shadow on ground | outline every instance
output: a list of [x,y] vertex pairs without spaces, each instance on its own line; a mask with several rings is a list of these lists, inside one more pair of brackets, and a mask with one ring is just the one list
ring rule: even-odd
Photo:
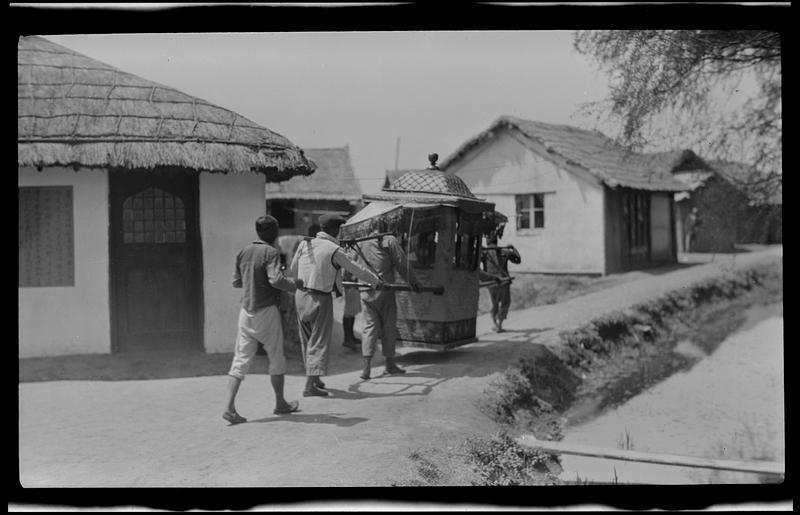
[[[88,380],[105,381],[162,379],[226,375],[231,365],[232,353],[207,354],[199,351],[156,351],[105,355],[95,354],[19,359],[19,382],[33,382],[67,380]],[[423,376],[444,379],[455,376],[483,377],[496,371],[497,360],[510,359],[522,343],[534,341],[546,329],[524,331],[510,331],[498,334],[493,333],[480,336],[480,341],[449,350],[403,349],[397,360],[401,366],[410,367],[408,377]],[[344,348],[336,342],[331,349],[329,375],[360,371],[362,364],[360,353]],[[266,374],[268,367],[268,357],[256,355],[249,374]],[[289,356],[287,375],[304,375],[303,364],[298,356]],[[384,359],[379,354],[373,360],[372,381],[386,382],[394,377],[380,378],[376,376],[383,371]],[[359,392],[357,386],[346,391],[339,391],[337,397],[361,398],[379,396],[383,394]],[[422,395],[418,390],[407,395]],[[405,395],[401,391],[391,395]]]
[[300,411],[287,416],[274,416],[253,420],[249,420],[248,423],[292,422],[294,423],[331,424],[342,427],[351,427],[355,425],[370,420],[363,417],[341,417],[336,414],[304,414]]

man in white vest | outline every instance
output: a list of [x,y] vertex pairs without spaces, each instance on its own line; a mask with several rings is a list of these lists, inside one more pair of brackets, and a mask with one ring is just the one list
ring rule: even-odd
[[342,268],[361,281],[377,288],[383,288],[386,282],[365,267],[355,262],[342,250],[336,237],[345,219],[338,215],[323,214],[318,220],[322,230],[313,238],[307,238],[299,246],[290,265],[291,275],[302,281],[303,287],[296,290],[295,297],[300,336],[307,378],[303,396],[328,396],[324,383],[320,380],[320,376],[326,375],[329,358],[329,352],[333,323],[333,301],[331,294],[343,295]]

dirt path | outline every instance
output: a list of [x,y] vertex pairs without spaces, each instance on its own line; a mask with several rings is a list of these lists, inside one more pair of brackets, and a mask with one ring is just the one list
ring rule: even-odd
[[329,399],[300,397],[304,377],[293,373],[286,377],[287,398],[299,398],[302,412],[282,417],[272,415],[272,397],[267,375],[252,375],[244,382],[238,400],[239,411],[251,422],[229,427],[220,417],[227,378],[220,376],[134,381],[61,381],[19,384],[20,481],[26,487],[91,486],[387,486],[408,472],[408,452],[429,445],[447,446],[470,434],[492,432],[497,428],[475,405],[487,384],[509,365],[527,342],[552,343],[559,331],[609,311],[623,308],[718,273],[731,266],[737,268],[782,257],[781,247],[762,252],[736,255],[734,262],[729,259],[658,275],[653,275],[555,305],[512,312],[506,325],[508,332],[498,335],[489,332],[490,322],[485,316],[478,319],[480,342],[442,353],[405,348],[400,360],[410,373],[403,376],[360,382],[356,367],[337,368],[325,381],[334,395]]

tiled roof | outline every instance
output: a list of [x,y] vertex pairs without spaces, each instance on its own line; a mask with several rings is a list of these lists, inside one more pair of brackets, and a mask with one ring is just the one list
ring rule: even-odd
[[543,145],[548,153],[560,156],[569,164],[583,168],[611,187],[620,186],[637,189],[655,191],[683,191],[687,187],[675,178],[659,164],[643,162],[640,154],[632,154],[609,138],[598,131],[591,131],[565,125],[559,125],[527,120],[509,116],[502,116],[491,125],[489,129],[469,140],[441,163],[441,168],[446,169],[470,150],[493,136],[498,129],[511,129],[517,131],[530,141]]
[[317,168],[314,173],[308,176],[299,176],[280,183],[267,183],[266,188],[266,199],[350,200],[357,200],[361,198],[362,192],[359,182],[355,176],[348,146],[344,147],[330,148],[303,149],[307,158],[314,162]]

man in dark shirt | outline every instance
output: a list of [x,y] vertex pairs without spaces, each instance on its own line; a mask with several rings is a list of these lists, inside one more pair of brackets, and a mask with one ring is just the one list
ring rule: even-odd
[[[488,248],[483,250],[482,261],[484,271],[492,276],[496,280],[509,277],[508,262],[521,264],[521,257],[518,251],[511,245],[504,248],[498,247],[499,231],[495,230],[488,234],[486,239]],[[507,316],[510,305],[510,284],[507,283],[489,287],[489,291],[491,303],[491,313],[494,324],[495,332],[503,332],[502,324]]]
[[229,374],[228,398],[223,418],[233,424],[246,422],[245,418],[238,414],[235,407],[235,397],[256,353],[259,343],[263,345],[269,360],[269,373],[276,400],[274,414],[284,414],[297,411],[299,405],[298,401],[287,402],[283,394],[286,363],[283,347],[282,319],[279,310],[281,290],[291,292],[302,286],[302,281],[285,277],[282,271],[279,250],[274,246],[278,233],[278,221],[270,216],[262,216],[256,220],[255,226],[259,239],[254,241],[238,253],[233,277],[233,286],[244,290],[239,314],[237,334],[232,365]]

